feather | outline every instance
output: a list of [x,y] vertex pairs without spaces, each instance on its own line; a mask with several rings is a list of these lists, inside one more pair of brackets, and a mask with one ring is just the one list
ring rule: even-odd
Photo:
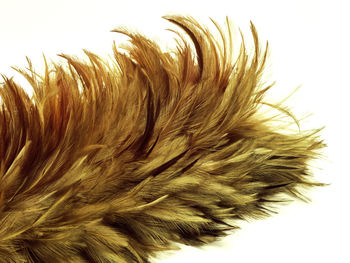
[[231,25],[227,19],[224,29],[213,21],[221,37],[217,38],[208,30],[191,17],[166,16],[165,19],[179,27],[176,51],[165,52],[153,41],[140,34],[121,29],[113,30],[129,37],[130,43],[123,52],[113,45],[114,60],[111,64],[91,52],[85,51],[88,62],[62,54],[67,64],[45,63],[46,69],[43,75],[36,73],[28,58],[28,70],[17,69],[28,81],[33,89],[32,98],[12,79],[5,77],[0,89],[1,106],[0,113],[0,262],[143,262],[147,262],[160,251],[176,248],[176,244],[203,245],[227,234],[238,226],[239,220],[250,218],[260,218],[270,215],[275,203],[284,202],[286,196],[305,198],[300,189],[323,185],[314,181],[307,162],[319,157],[320,151],[325,145],[319,138],[319,129],[309,131],[285,132],[274,125],[279,116],[262,117],[259,110],[264,105],[274,108],[298,121],[283,105],[270,103],[264,100],[264,95],[272,86],[263,84],[262,77],[269,45],[262,49],[255,26],[251,22],[251,30],[254,42],[254,52],[250,53],[242,39],[239,51],[235,54]]

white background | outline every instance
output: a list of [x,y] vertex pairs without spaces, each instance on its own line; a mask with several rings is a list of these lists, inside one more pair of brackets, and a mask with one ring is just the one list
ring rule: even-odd
[[140,1],[72,0],[48,1],[0,0],[0,73],[12,76],[24,85],[23,80],[9,66],[26,67],[25,55],[31,58],[38,70],[43,63],[42,54],[54,61],[58,60],[56,54],[63,53],[81,56],[84,48],[102,55],[111,54],[112,41],[118,39],[116,33],[109,33],[111,29],[121,25],[142,32],[158,41],[171,41],[171,34],[163,30],[171,26],[160,17],[166,14],[180,14],[191,15],[209,25],[209,16],[223,25],[226,14],[242,30],[249,40],[249,21],[253,20],[263,41],[269,40],[271,51],[266,76],[277,83],[270,93],[279,98],[287,95],[301,84],[301,89],[286,103],[299,117],[311,112],[309,124],[315,127],[326,126],[322,135],[329,147],[324,151],[328,159],[317,164],[321,169],[315,169],[316,178],[332,184],[330,186],[312,191],[310,195],[313,201],[308,204],[296,202],[281,209],[279,214],[268,219],[241,223],[242,229],[214,244],[201,249],[189,247],[185,247],[171,256],[164,255],[156,262],[218,262],[222,263],[229,262],[245,263],[256,262],[282,263],[297,262],[350,262],[349,249],[349,200],[350,177],[349,166],[349,99],[350,25],[348,1],[306,1],[233,1],[222,1],[218,0],[206,1],[177,0],[169,1]]

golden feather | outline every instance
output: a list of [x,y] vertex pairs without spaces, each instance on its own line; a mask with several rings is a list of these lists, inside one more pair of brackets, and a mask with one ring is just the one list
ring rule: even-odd
[[174,248],[175,243],[201,245],[214,240],[237,226],[237,220],[269,215],[272,203],[283,201],[281,194],[303,198],[299,188],[322,185],[313,181],[307,163],[317,157],[324,144],[319,138],[319,130],[284,133],[272,125],[276,117],[263,118],[257,114],[261,105],[270,105],[296,119],[284,106],[264,101],[264,95],[273,85],[264,86],[261,78],[267,57],[267,47],[261,48],[255,26],[250,24],[255,48],[253,55],[248,51],[242,38],[238,55],[234,52],[231,26],[227,19],[225,30],[213,21],[221,38],[217,38],[193,18],[178,16],[166,16],[167,20],[182,29],[192,42],[188,42],[184,34],[178,31],[177,50],[164,53],[156,43],[137,33],[131,33],[125,30],[114,30],[130,37],[130,44],[123,53],[114,46],[114,62],[110,63],[87,51],[88,62],[63,55],[67,62],[66,66],[45,61],[46,69],[44,75],[37,74],[29,62],[29,70],[19,70],[34,89],[32,98],[12,79],[5,78],[0,89],[1,106],[0,115],[0,262],[147,262],[159,251]]

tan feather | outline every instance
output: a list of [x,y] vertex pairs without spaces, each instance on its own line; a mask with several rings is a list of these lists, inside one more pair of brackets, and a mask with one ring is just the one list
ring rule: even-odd
[[44,75],[37,74],[29,62],[28,70],[17,70],[28,80],[34,91],[31,98],[13,80],[5,77],[1,85],[0,138],[0,262],[148,262],[157,251],[175,248],[173,242],[195,245],[201,245],[214,240],[237,226],[237,220],[270,215],[271,204],[284,201],[281,194],[303,198],[300,188],[321,185],[313,180],[307,165],[310,160],[317,158],[324,143],[318,138],[320,129],[290,133],[277,132],[273,124],[277,117],[262,118],[257,114],[261,105],[268,105],[297,120],[283,105],[264,101],[264,95],[273,85],[263,85],[262,76],[268,48],[261,48],[256,28],[250,24],[255,50],[251,55],[242,37],[239,53],[235,55],[231,25],[228,20],[224,29],[213,21],[220,37],[216,38],[193,18],[178,16],[166,16],[167,20],[182,29],[193,42],[189,44],[184,34],[177,30],[177,49],[169,53],[163,52],[156,43],[139,34],[118,29],[113,31],[127,35],[131,40],[124,53],[113,46],[115,62],[108,62],[85,50],[88,62],[65,55],[67,66],[45,62],[46,68]]

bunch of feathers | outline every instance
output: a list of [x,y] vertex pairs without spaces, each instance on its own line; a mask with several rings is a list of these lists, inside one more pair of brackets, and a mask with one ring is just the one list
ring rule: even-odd
[[175,244],[200,245],[213,241],[236,227],[240,219],[261,218],[270,214],[273,204],[284,201],[287,196],[303,198],[302,188],[319,185],[313,178],[307,163],[317,157],[324,144],[319,138],[319,130],[288,132],[279,131],[274,124],[279,115],[265,117],[257,111],[264,105],[294,116],[280,104],[271,104],[262,99],[272,85],[264,86],[261,78],[267,55],[267,48],[261,48],[255,27],[250,24],[255,48],[251,55],[242,38],[237,56],[233,53],[232,27],[227,19],[224,28],[213,22],[221,39],[216,37],[192,18],[180,16],[166,16],[167,20],[179,27],[176,50],[164,52],[157,44],[141,35],[123,30],[114,30],[130,37],[130,43],[123,52],[114,45],[114,59],[112,63],[86,51],[88,62],[65,55],[66,64],[47,63],[44,74],[36,74],[29,60],[29,69],[19,70],[34,89],[31,96],[11,79],[4,77],[0,90],[0,263],[43,262],[71,263],[88,262],[116,262],[120,263],[149,262],[159,251],[177,248]]

